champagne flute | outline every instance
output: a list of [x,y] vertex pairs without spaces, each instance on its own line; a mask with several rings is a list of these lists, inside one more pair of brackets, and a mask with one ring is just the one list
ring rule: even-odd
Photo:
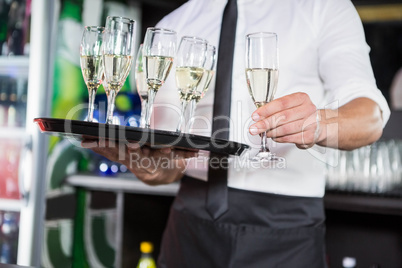
[[204,73],[194,92],[190,101],[190,111],[189,118],[190,120],[188,128],[189,132],[191,130],[195,120],[194,117],[196,106],[200,100],[204,97],[209,88],[210,83],[214,75],[214,68],[216,61],[216,47],[208,43],[207,47],[204,65]]
[[[277,88],[278,76],[278,60],[277,37],[276,33],[263,32],[259,32],[246,35],[246,76],[248,89],[255,106],[258,108],[273,100]],[[259,151],[253,159],[255,161],[283,161],[283,158],[278,158],[272,153],[270,151],[267,145],[266,131],[261,134],[261,146]]]
[[145,71],[145,74],[148,87],[148,100],[145,118],[145,127],[150,129],[150,124],[153,107],[153,103],[157,92],[164,83],[171,69],[176,50],[177,35],[176,32],[168,29],[149,27],[146,32],[143,44],[143,67]]
[[143,67],[143,44],[141,44],[138,51],[136,61],[135,71],[135,75],[137,90],[139,96],[141,101],[141,110],[140,127],[145,127],[145,117],[148,100],[148,87],[147,85],[145,73]]
[[103,40],[103,58],[105,78],[107,85],[105,89],[108,99],[108,104],[106,120],[106,124],[113,124],[113,115],[116,96],[123,85],[130,71],[134,52],[135,21],[127,18],[122,17],[108,16],[106,20],[106,25]]
[[188,36],[184,36],[181,40],[178,50],[176,68],[176,84],[179,91],[181,103],[181,112],[176,132],[181,132],[181,126],[182,126],[187,105],[192,98],[200,81],[203,76],[204,72],[203,66],[205,61],[205,54],[207,46],[207,41],[200,38]]
[[88,122],[93,122],[94,102],[96,93],[98,88],[102,82],[103,76],[102,46],[102,42],[104,27],[92,26],[85,26],[83,33],[80,48],[80,63],[83,77],[88,89],[89,97],[89,103],[87,119]]

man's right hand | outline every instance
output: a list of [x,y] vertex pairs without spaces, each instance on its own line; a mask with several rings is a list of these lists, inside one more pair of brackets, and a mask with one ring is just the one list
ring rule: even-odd
[[106,140],[100,140],[84,139],[81,143],[81,147],[89,149],[109,159],[109,160],[123,164],[140,180],[149,185],[167,184],[181,179],[186,166],[185,158],[197,157],[198,153],[196,152],[187,151],[169,148],[153,149],[147,146],[141,146],[137,143],[119,144],[114,141]]

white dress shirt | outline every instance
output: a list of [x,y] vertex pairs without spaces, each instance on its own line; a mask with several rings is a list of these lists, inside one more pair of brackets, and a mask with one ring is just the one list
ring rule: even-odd
[[[386,100],[376,85],[369,58],[369,48],[365,41],[364,33],[360,19],[350,0],[238,0],[238,16],[232,84],[230,135],[230,140],[251,145],[253,149],[238,157],[232,159],[232,164],[229,170],[228,185],[234,188],[255,191],[297,196],[323,197],[325,189],[325,166],[328,154],[332,149],[316,146],[306,150],[299,149],[293,144],[276,143],[269,139],[269,148],[277,155],[285,158],[286,166],[281,165],[276,167],[269,166],[259,167],[245,160],[259,151],[260,137],[249,135],[249,127],[252,122],[250,116],[256,109],[248,92],[245,75],[245,34],[262,31],[277,33],[279,54],[279,81],[275,98],[296,92],[306,92],[318,108],[337,108],[358,97],[372,98],[381,107],[385,126],[390,113]],[[222,14],[227,0],[190,0],[161,20],[156,26],[175,30],[178,34],[178,43],[182,36],[189,35],[207,39],[210,43],[218,47]],[[153,127],[157,129],[175,130],[179,119],[180,101],[175,82],[174,66],[166,82],[159,91],[155,99]],[[214,94],[214,82],[208,92],[198,104],[196,111],[197,120],[191,133],[210,136]],[[188,162],[187,175],[207,181],[207,161],[201,156]]]

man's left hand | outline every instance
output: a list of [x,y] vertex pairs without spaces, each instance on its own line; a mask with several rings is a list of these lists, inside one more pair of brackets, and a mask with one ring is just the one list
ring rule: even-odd
[[312,102],[308,94],[299,92],[300,93],[294,93],[274,100],[257,109],[252,115],[252,119],[257,123],[251,125],[249,130],[252,135],[260,134],[266,132],[268,138],[272,138],[275,142],[282,143],[294,143],[298,148],[305,149],[309,148],[318,142],[321,133],[319,121],[320,121],[320,116],[319,111]]

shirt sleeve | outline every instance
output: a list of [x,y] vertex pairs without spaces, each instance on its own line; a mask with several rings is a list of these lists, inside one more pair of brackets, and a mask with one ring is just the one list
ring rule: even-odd
[[363,28],[361,20],[353,4],[348,0],[328,0],[326,1],[318,1],[323,3],[320,9],[318,37],[319,72],[326,91],[326,100],[333,103],[337,103],[338,108],[356,98],[364,97],[368,98],[376,102],[382,111],[383,123],[384,127],[390,117],[390,110],[388,104],[381,91],[377,88],[369,56],[370,49],[366,42]]

